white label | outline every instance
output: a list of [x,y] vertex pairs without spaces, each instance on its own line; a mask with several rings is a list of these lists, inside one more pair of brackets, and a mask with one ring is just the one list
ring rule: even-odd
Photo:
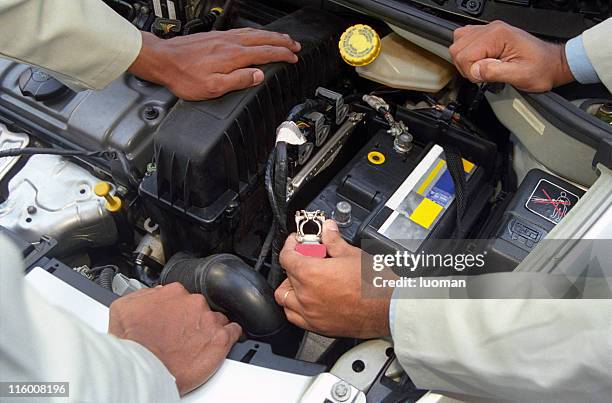
[[167,6],[169,15],[169,19],[176,19],[176,14],[175,5],[173,1],[169,0],[167,2]]
[[440,145],[435,144],[423,159],[404,181],[386,203],[385,205],[391,209],[396,210],[400,204],[413,189],[421,178],[423,177],[436,161],[438,157],[442,154],[443,149]]
[[153,0],[153,4],[154,12],[156,17],[163,17],[161,5],[160,0]]
[[541,135],[543,135],[545,130],[545,125],[520,99],[516,98],[513,101],[513,107],[527,122],[535,131]]

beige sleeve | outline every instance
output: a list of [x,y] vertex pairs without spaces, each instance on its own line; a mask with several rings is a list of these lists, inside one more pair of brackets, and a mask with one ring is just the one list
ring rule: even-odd
[[593,402],[608,401],[612,393],[612,369],[610,365],[612,354],[612,300],[542,300],[394,299],[391,304],[392,334],[398,359],[417,387],[482,397],[515,401],[568,402],[586,401]]
[[142,41],[140,31],[116,13],[101,0],[1,0],[0,5],[0,24],[2,31],[0,38],[0,56],[43,68],[58,78],[81,87],[96,89],[102,89],[130,67],[140,51]]
[[590,61],[603,84],[612,92],[612,17],[591,28],[582,34],[583,38],[583,42],[585,49]]
[[[152,402],[179,403],[179,395],[174,378],[159,359],[142,345],[132,341],[118,339],[110,335],[98,333],[68,313],[52,306],[39,294],[24,281],[22,260],[18,251],[6,237],[0,234],[0,317],[2,321],[0,328],[0,382],[69,382],[70,402],[98,403],[127,402]],[[28,402],[65,402],[67,399],[27,399]]]

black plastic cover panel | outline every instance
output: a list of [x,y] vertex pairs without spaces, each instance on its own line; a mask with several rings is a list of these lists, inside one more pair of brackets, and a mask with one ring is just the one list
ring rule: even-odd
[[157,173],[146,179],[141,186],[141,192],[152,197],[165,206],[178,208],[200,221],[211,222],[225,209],[228,200],[244,195],[260,177],[263,166],[274,143],[276,127],[283,121],[288,110],[305,98],[314,96],[316,88],[338,77],[340,67],[337,46],[338,36],[348,24],[336,17],[319,10],[304,9],[280,19],[264,28],[289,34],[303,45],[298,64],[277,63],[264,66],[265,82],[257,87],[231,93],[218,99],[200,102],[179,101],[164,121],[155,137],[155,150],[157,166]]
[[[427,10],[445,13],[447,18],[457,20],[472,20],[486,22],[497,20],[502,20],[512,25],[536,34],[565,39],[574,37],[603,20],[611,16],[612,10],[609,1],[595,0],[401,0],[400,2]],[[399,3],[395,1],[376,0],[371,3]],[[347,0],[348,3],[360,0]]]

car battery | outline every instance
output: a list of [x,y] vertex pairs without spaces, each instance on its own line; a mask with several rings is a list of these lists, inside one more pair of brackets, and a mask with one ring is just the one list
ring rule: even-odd
[[[399,152],[394,145],[394,137],[380,129],[351,161],[309,205],[307,210],[320,210],[337,221],[342,235],[347,241],[372,253],[383,253],[399,250],[418,251],[426,239],[452,238],[457,226],[457,217],[455,203],[455,187],[447,166],[443,147],[433,143],[421,144],[414,142],[408,151]],[[470,226],[492,193],[492,188],[486,179],[484,169],[464,159],[463,167],[467,183],[467,194],[472,196],[464,217],[466,226]]]
[[528,173],[507,207],[488,246],[489,265],[505,271],[511,270],[521,262],[572,209],[583,195],[585,191],[558,177],[538,169],[533,169]]

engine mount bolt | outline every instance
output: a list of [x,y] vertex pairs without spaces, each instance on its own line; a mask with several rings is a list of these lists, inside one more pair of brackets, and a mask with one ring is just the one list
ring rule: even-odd
[[352,208],[351,204],[345,201],[341,201],[336,204],[334,211],[332,213],[332,217],[340,227],[345,227],[350,225],[352,216]]
[[152,106],[147,106],[144,111],[144,113],[145,119],[150,120],[154,120],[158,118],[159,116],[159,111],[155,108]]
[[333,385],[331,393],[333,398],[338,401],[345,401],[349,399],[351,395],[351,391],[350,387],[346,382],[342,381],[340,381]]
[[28,206],[27,209],[27,213],[31,215],[35,214],[37,212],[37,208],[34,206]]

